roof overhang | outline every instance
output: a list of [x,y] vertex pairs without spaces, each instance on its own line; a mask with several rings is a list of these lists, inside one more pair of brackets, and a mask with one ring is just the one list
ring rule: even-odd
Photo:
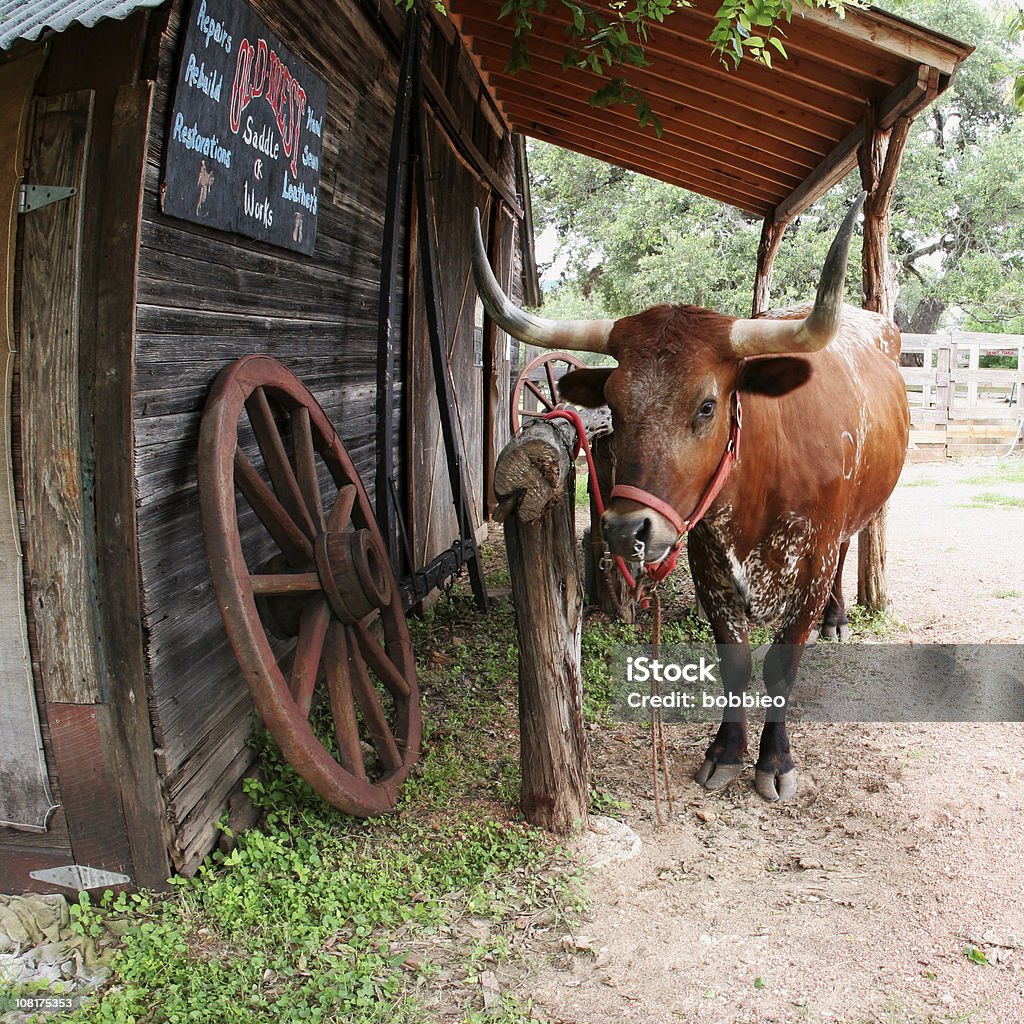
[[627,72],[629,81],[643,92],[664,126],[660,139],[652,127],[640,127],[632,107],[594,108],[589,98],[610,79],[588,71],[562,68],[570,16],[563,4],[550,3],[543,14],[532,13],[533,30],[529,38],[530,68],[511,75],[506,70],[514,34],[510,18],[499,18],[503,0],[446,0],[449,13],[509,129],[669,182],[777,222],[796,216],[855,168],[868,102],[874,105],[878,125],[887,129],[903,116],[915,116],[948,87],[957,69],[974,47],[876,9],[848,9],[844,20],[827,10],[800,8],[781,29],[788,60],[777,57],[773,70],[746,59],[738,70],[722,67],[707,42],[719,0],[698,0],[652,28],[646,51],[651,66]]
[[69,0],[0,0],[0,49],[8,49],[21,40],[37,40],[46,32],[62,32],[77,23],[90,28],[106,19],[124,19],[140,8],[160,6],[166,0]]

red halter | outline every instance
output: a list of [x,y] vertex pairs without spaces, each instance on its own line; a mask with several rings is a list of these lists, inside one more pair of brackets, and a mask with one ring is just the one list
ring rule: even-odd
[[670,522],[677,531],[677,539],[665,557],[657,563],[645,563],[646,574],[656,583],[660,582],[674,569],[687,533],[702,519],[724,486],[733,466],[739,457],[742,422],[742,408],[738,392],[733,392],[732,421],[727,447],[714,474],[690,515],[685,519],[681,518],[675,508],[658,496],[632,485],[616,484],[611,491],[611,498],[621,497],[634,501],[660,514]]
[[[734,464],[739,458],[742,411],[739,394],[733,392],[732,421],[728,443],[714,475],[688,518],[682,520],[674,508],[658,496],[630,485],[618,484],[613,487],[611,497],[626,497],[663,515],[678,531],[677,540],[666,556],[658,563],[646,563],[644,568],[648,577],[657,585],[674,569],[686,535],[703,517],[724,486]],[[586,437],[586,430],[578,413],[571,409],[557,408],[544,416],[547,420],[564,419],[573,424],[577,432],[576,457],[583,451],[587,460],[599,517],[604,515],[605,509],[597,482],[597,478],[592,456]],[[623,558],[615,555],[615,562],[628,585],[633,589],[637,586]]]

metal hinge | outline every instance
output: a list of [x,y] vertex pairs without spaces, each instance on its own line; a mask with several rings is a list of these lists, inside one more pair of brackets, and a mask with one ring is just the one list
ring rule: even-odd
[[19,189],[19,204],[18,213],[24,214],[70,198],[77,194],[77,189],[73,187],[38,185],[22,185]]
[[39,870],[29,872],[29,876],[38,881],[74,891],[79,891],[125,884],[131,882],[131,876],[76,864]]

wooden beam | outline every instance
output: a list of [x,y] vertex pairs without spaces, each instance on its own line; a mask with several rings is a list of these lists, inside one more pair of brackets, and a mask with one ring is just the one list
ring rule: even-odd
[[[789,220],[795,217],[841,180],[856,166],[858,148],[865,138],[865,122],[861,121],[825,158],[797,188],[777,207],[775,215],[778,221]],[[938,85],[937,72],[922,65],[883,101],[878,110],[877,121],[883,127],[890,127],[901,117],[912,117],[935,98]]]
[[115,100],[103,191],[99,246],[102,261],[98,285],[94,396],[96,413],[95,488],[98,576],[103,582],[98,602],[102,636],[119,791],[132,858],[134,882],[152,888],[162,887],[171,873],[169,859],[170,834],[154,754],[154,744],[147,697],[141,599],[133,429],[136,301],[144,182],[154,84],[146,81],[120,87]]
[[868,40],[872,45],[903,59],[935,68],[943,75],[952,75],[963,60],[973,52],[974,48],[874,8],[866,9],[847,8],[845,18],[840,18],[832,11],[801,7],[795,16],[821,26],[855,44]]
[[[376,396],[377,463],[375,481],[375,512],[378,525],[396,575],[403,576],[399,523],[403,510],[394,503],[395,476],[394,451],[395,375],[402,342],[402,318],[406,297],[399,284],[404,271],[403,256],[408,250],[408,227],[411,193],[409,160],[412,120],[412,59],[415,48],[410,42],[411,35],[419,30],[419,13],[414,9],[408,13],[398,80],[396,102],[390,145],[378,309]],[[407,571],[412,572],[416,567],[410,563]]]

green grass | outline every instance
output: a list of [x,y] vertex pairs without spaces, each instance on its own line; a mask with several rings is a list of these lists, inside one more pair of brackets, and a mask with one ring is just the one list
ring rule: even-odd
[[1000,599],[1012,599],[1024,597],[1024,592],[1014,589],[1006,589],[1000,588],[993,592],[993,596]]
[[939,486],[940,482],[937,479],[929,477],[922,477],[915,480],[909,480],[901,484],[902,487],[906,488]]
[[577,470],[575,481],[575,504],[577,508],[589,508],[589,475],[585,472],[581,472]]
[[519,787],[515,690],[517,665],[514,619],[509,602],[496,603],[489,616],[481,616],[462,587],[411,624],[428,727],[423,764],[403,788],[396,812],[374,820],[357,820],[326,806],[292,770],[265,734],[257,740],[263,778],[247,780],[247,791],[265,814],[259,826],[240,835],[231,854],[213,854],[191,880],[175,879],[171,895],[141,893],[91,902],[84,895],[73,910],[79,930],[113,946],[112,981],[99,995],[71,1014],[49,1015],[48,1020],[90,1024],[205,1024],[323,1022],[327,1024],[426,1024],[438,1018],[431,999],[455,1000],[466,1023],[524,1024],[533,1008],[507,993],[484,1014],[479,976],[482,970],[511,970],[523,942],[516,920],[541,911],[557,922],[581,906],[575,871],[546,834],[523,823],[514,807]]
[[989,471],[966,478],[963,483],[978,486],[990,486],[1011,483],[1024,483],[1024,461],[1020,460],[998,461]]
[[970,501],[959,506],[966,508],[1011,508],[1024,507],[1024,496],[1014,496],[992,492],[982,492],[973,496]]

